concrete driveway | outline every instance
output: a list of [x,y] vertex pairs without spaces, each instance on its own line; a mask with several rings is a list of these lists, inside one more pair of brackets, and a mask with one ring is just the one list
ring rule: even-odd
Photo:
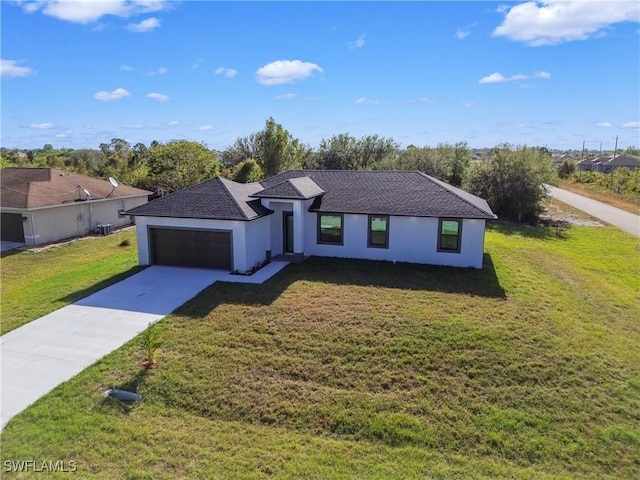
[[595,200],[555,187],[549,185],[545,185],[549,195],[554,198],[614,226],[635,236],[640,237],[640,216],[634,214]]
[[154,322],[167,315],[217,280],[248,283],[262,283],[287,265],[283,262],[273,262],[250,277],[232,275],[224,271],[155,266],[149,267],[141,272],[81,300],[29,323],[0,337],[1,383],[1,400],[0,404],[1,428],[16,414],[61,383],[71,378],[107,354],[121,346],[146,328],[150,322]]

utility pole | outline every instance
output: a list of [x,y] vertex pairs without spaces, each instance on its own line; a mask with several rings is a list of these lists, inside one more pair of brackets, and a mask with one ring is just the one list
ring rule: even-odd
[[613,157],[611,161],[611,185],[613,189],[613,178],[615,166],[615,164],[614,164],[617,152],[618,136],[616,136],[615,139],[615,144],[614,153]]
[[583,166],[584,155],[585,145],[585,140],[583,140],[582,150],[581,153],[580,162],[578,166],[579,168],[579,182],[581,182],[581,174]]

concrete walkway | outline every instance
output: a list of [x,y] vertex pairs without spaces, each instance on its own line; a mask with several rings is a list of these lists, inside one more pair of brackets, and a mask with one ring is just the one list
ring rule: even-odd
[[549,195],[554,198],[618,228],[635,236],[640,237],[640,216],[634,214],[595,200],[549,185],[545,185]]
[[155,266],[151,266],[140,272],[77,302],[33,321],[0,337],[1,382],[0,429],[4,427],[9,420],[43,395],[80,372],[110,352],[118,348],[144,330],[150,322],[154,322],[166,316],[205,288],[217,281],[249,283],[262,283],[286,266],[286,262],[272,262],[251,276],[232,275],[224,271]]

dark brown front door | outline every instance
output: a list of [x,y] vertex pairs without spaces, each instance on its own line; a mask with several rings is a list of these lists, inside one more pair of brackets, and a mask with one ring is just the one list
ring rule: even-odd
[[218,231],[160,228],[150,228],[149,232],[151,255],[151,263],[159,265],[165,265],[206,268],[232,270],[231,232],[225,231]]

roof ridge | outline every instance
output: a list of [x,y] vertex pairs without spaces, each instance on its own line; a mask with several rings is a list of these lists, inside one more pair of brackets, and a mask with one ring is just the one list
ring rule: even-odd
[[227,181],[234,184],[241,185],[237,182],[219,176],[215,178],[219,180],[219,182],[223,188],[229,196],[236,207],[240,215],[246,219],[249,219],[240,205],[235,197],[235,195],[231,192],[227,186],[224,181]]
[[[447,183],[435,178],[428,175],[423,172],[416,170],[417,173],[423,176],[433,183],[437,185],[444,190],[448,191],[467,204],[486,215],[493,215],[494,219],[498,217],[492,212],[488,212],[471,202],[465,198],[456,191],[457,190],[463,191],[463,190],[448,184]],[[474,195],[468,192],[464,192],[470,195]]]

